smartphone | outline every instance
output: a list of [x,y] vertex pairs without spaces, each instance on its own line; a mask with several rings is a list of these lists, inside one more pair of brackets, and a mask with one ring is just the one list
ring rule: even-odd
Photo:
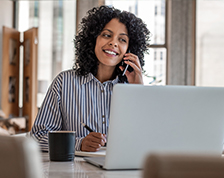
[[[134,70],[131,66],[126,64],[123,59],[121,64],[124,68],[124,70],[122,76],[124,76],[126,71],[129,70],[127,71],[132,72]],[[130,53],[130,51],[129,49],[127,53]]]

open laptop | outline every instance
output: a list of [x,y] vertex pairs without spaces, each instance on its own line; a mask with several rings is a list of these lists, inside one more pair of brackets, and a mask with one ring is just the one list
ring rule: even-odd
[[146,155],[152,153],[165,153],[214,155],[221,156],[224,137],[224,88],[208,87],[182,86],[148,86],[129,84],[118,84],[114,86],[111,104],[110,119],[110,123],[108,133],[107,148],[105,157],[93,157],[83,158],[88,162],[108,170],[115,169],[142,169]]

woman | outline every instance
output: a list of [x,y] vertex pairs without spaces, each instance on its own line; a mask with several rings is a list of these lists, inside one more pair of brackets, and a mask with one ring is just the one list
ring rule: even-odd
[[[76,57],[75,65],[72,70],[61,72],[54,80],[49,88],[31,131],[31,135],[39,142],[43,151],[48,151],[48,131],[57,130],[69,130],[76,131],[76,150],[89,151],[98,151],[100,147],[105,145],[107,130],[109,124],[110,104],[113,86],[117,83],[128,83],[143,84],[142,73],[142,68],[144,64],[143,58],[149,44],[149,35],[150,33],[143,22],[133,14],[128,12],[123,12],[112,7],[102,6],[88,11],[88,15],[82,19],[81,25],[77,36],[74,41],[75,45]],[[133,71],[126,71],[123,75],[124,66],[121,66],[122,58],[124,63],[131,66]],[[83,127],[81,123],[84,123],[94,130],[94,132],[90,132]]]

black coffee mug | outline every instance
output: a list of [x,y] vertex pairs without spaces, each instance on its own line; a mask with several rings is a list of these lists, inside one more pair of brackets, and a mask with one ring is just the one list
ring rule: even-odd
[[49,132],[48,133],[49,152],[49,157],[51,161],[72,161],[74,160],[75,150],[75,131],[51,131]]

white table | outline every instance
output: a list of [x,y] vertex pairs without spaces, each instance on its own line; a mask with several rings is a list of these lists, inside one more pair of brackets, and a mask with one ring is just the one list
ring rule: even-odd
[[88,163],[84,161],[82,157],[75,157],[74,161],[66,162],[54,162],[49,160],[49,154],[47,153],[42,153],[42,157],[43,167],[44,178],[57,178],[61,177],[66,178],[141,178],[142,176],[142,171],[138,170],[130,170],[112,171],[107,171],[99,168]]

